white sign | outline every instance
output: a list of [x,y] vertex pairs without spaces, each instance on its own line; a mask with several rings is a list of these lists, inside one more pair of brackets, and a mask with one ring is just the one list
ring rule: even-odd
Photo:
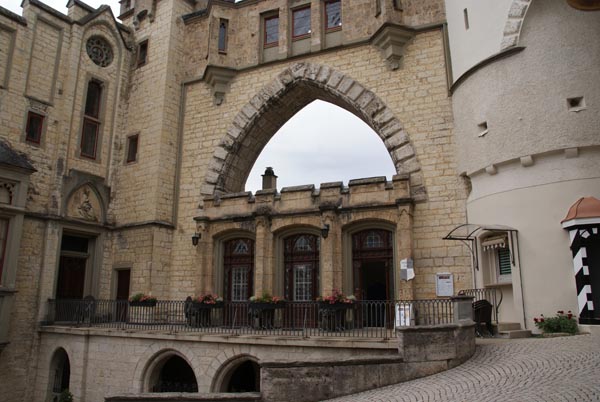
[[411,326],[411,322],[414,326],[413,309],[412,303],[396,303],[395,308],[395,327],[406,326]]
[[454,295],[453,278],[453,274],[449,273],[436,273],[436,296],[444,296],[446,297]]

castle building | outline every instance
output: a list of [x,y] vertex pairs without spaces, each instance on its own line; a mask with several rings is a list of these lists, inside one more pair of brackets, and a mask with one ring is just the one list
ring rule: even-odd
[[[79,402],[142,400],[145,393],[169,391],[202,392],[261,391],[247,398],[283,401],[282,383],[297,400],[312,400],[437,372],[464,361],[468,353],[440,354],[440,361],[405,366],[393,341],[332,341],[306,336],[324,323],[323,316],[303,315],[302,336],[285,338],[278,332],[240,338],[237,320],[248,315],[248,298],[271,294],[307,306],[337,290],[367,306],[393,306],[397,300],[413,301],[402,314],[414,323],[418,300],[427,299],[431,306],[443,305],[456,293],[500,295],[496,320],[532,330],[535,315],[561,309],[580,313],[584,324],[597,324],[600,301],[597,200],[600,196],[598,123],[600,13],[594,0],[241,0],[121,0],[119,23],[107,5],[95,9],[78,0],[69,0],[67,16],[36,0],[24,0],[22,16],[0,7],[0,274],[0,394],[8,401],[54,401],[67,388]],[[277,188],[274,170],[265,171],[262,191],[244,192],[245,181],[261,151],[284,123],[313,100],[323,100],[351,112],[370,126],[383,142],[398,173],[388,180],[384,177]],[[347,326],[390,329],[400,318],[379,307],[372,313],[327,313],[331,333]],[[223,298],[223,311],[192,314],[186,298],[209,293]],[[379,383],[355,380],[348,370],[331,378],[319,370],[343,359],[358,377],[377,374]],[[284,326],[290,309],[252,318],[261,330]],[[235,336],[216,332],[215,321],[236,329]],[[130,303],[126,300],[137,293],[158,298]],[[179,331],[180,327],[210,327],[211,331]]]

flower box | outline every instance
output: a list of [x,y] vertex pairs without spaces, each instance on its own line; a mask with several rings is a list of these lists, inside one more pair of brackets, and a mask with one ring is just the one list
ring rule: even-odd
[[285,307],[285,303],[281,301],[280,301],[276,303],[264,302],[250,302],[249,307],[250,310],[257,311],[263,311],[270,310],[281,309]]
[[147,300],[143,301],[130,301],[129,304],[132,307],[155,307],[157,303],[157,301],[155,300]]
[[204,303],[195,301],[193,302],[192,303],[192,308],[198,310],[208,310],[218,308],[223,308],[224,305],[223,302],[209,303]]
[[353,307],[354,303],[337,302],[335,303],[323,302],[319,302],[319,308],[320,310],[331,311],[336,311],[349,309]]

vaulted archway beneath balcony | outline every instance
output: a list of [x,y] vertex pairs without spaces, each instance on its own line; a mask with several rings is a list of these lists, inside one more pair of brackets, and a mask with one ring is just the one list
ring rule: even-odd
[[240,111],[214,151],[201,191],[202,197],[209,197],[215,194],[242,192],[247,178],[256,160],[265,146],[284,123],[300,110],[313,101],[319,99],[336,105],[352,113],[361,119],[373,129],[384,143],[393,162],[397,173],[410,175],[411,197],[423,200],[426,196],[420,164],[408,134],[404,130],[402,124],[378,96],[350,77],[325,65],[303,62],[295,64],[284,70],[270,83],[261,89],[257,93]]

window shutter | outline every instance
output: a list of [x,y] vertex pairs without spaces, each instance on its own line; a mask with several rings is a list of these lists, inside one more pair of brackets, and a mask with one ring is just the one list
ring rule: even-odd
[[500,275],[510,275],[511,273],[511,267],[510,252],[508,248],[502,248],[497,250],[498,254],[498,258],[499,272]]

